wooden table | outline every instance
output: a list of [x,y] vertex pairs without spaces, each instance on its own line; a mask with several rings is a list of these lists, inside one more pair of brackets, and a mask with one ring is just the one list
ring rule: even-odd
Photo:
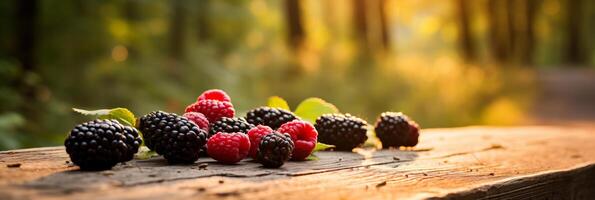
[[280,169],[263,169],[259,164],[248,160],[235,165],[221,165],[210,159],[202,158],[194,165],[167,165],[162,157],[133,161],[117,166],[112,170],[97,172],[83,172],[68,162],[68,157],[63,147],[50,147],[0,152],[0,200],[17,199],[183,199],[362,199],[366,198],[383,199],[423,199],[427,198],[472,199],[595,199],[595,134],[592,128],[579,128],[534,126],[505,128],[485,127],[475,127],[423,130],[419,146],[410,151],[392,150],[360,150],[356,153],[342,152],[318,152],[319,161],[288,162]]

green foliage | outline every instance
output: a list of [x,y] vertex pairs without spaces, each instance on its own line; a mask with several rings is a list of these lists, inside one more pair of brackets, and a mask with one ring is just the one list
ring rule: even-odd
[[159,155],[154,151],[150,150],[149,148],[145,146],[141,146],[138,151],[135,155],[135,158],[141,160],[145,160],[153,157],[157,157]]
[[0,137],[2,138],[0,141],[0,149],[11,149],[19,147],[18,134],[17,129],[25,124],[25,119],[17,113],[7,113],[5,114],[0,114]]
[[311,161],[315,161],[319,160],[319,157],[318,157],[314,154],[313,153],[311,154],[307,157],[306,158],[305,160]]
[[284,109],[289,111],[291,110],[287,102],[282,98],[278,96],[273,96],[268,99],[267,106],[275,108],[279,108]]
[[333,145],[331,145],[318,142],[315,147],[313,151],[313,152],[322,151],[336,147]]
[[340,111],[332,104],[327,102],[320,98],[308,98],[300,103],[297,107],[294,113],[299,116],[303,119],[310,122],[311,123],[315,123],[316,119],[320,116],[324,114],[333,113],[337,113]]
[[100,119],[115,119],[119,121],[124,124],[134,127],[136,123],[136,119],[133,113],[127,109],[125,108],[102,109],[96,110],[91,110],[91,111],[75,108],[73,108],[74,111],[81,114],[91,116],[95,116],[99,118]]
[[[298,105],[294,113],[301,118],[311,123],[315,123],[316,119],[320,116],[324,114],[333,113],[338,113],[339,111],[337,107],[330,103],[320,98],[312,97],[304,100]],[[278,96],[273,96],[268,98],[267,106],[285,109],[291,111],[289,106],[287,102],[282,98]]]

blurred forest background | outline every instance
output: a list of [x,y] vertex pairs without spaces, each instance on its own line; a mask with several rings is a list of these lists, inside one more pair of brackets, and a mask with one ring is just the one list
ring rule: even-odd
[[126,107],[139,115],[158,109],[180,113],[205,89],[220,88],[229,92],[240,115],[253,107],[264,105],[268,96],[277,95],[288,100],[293,107],[303,99],[314,96],[322,98],[336,105],[342,111],[357,115],[373,123],[378,114],[387,110],[402,111],[414,118],[425,128],[483,124],[496,125],[511,125],[531,123],[535,103],[541,101],[539,80],[542,75],[557,77],[566,71],[580,69],[577,76],[590,72],[595,63],[595,1],[585,0],[251,0],[173,0],[169,1],[139,0],[116,1],[112,0],[0,0],[0,144],[0,150],[61,144],[66,133],[76,124],[89,119],[71,112],[72,107],[87,109]]

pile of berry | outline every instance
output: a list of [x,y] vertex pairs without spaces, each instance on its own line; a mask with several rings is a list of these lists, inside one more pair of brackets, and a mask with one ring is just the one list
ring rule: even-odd
[[[278,108],[261,107],[248,111],[245,117],[237,117],[229,95],[222,90],[214,89],[203,92],[195,102],[186,107],[185,112],[182,116],[161,111],[154,111],[139,118],[135,127],[124,125],[115,120],[96,120],[77,125],[70,133],[65,142],[66,150],[74,164],[85,170],[95,170],[110,169],[118,163],[131,160],[143,141],[148,148],[163,156],[169,163],[193,163],[201,157],[207,155],[221,163],[234,164],[249,157],[269,168],[279,168],[288,160],[305,160],[313,151],[318,141],[332,145],[339,151],[349,151],[364,144],[367,139],[368,122],[349,114],[325,114],[317,118],[315,125],[301,119],[290,111]],[[416,146],[419,135],[419,125],[401,113],[386,112],[379,117],[374,129],[384,148],[407,146]],[[142,134],[143,140],[141,140],[139,130]]]

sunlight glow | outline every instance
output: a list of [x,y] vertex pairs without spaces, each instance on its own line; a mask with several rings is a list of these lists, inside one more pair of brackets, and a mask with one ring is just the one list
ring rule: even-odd
[[113,60],[117,62],[121,62],[125,61],[128,57],[128,50],[125,46],[119,45],[117,45],[112,49],[111,56]]

